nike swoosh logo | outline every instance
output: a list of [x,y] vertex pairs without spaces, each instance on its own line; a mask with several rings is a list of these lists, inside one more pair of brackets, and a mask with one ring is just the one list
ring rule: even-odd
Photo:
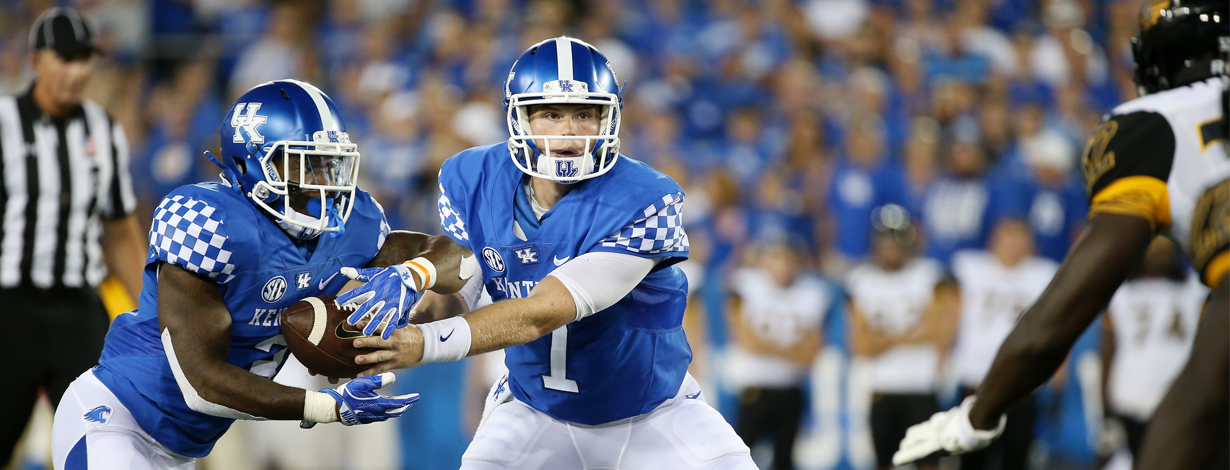
[[702,392],[697,392],[697,393],[690,395],[685,395],[685,398],[688,399],[696,399],[701,393]]
[[328,283],[339,273],[334,271],[333,275],[332,275],[325,279],[319,282],[318,287],[318,289],[323,290]]
[[439,339],[440,339],[440,342],[446,342],[452,336],[455,331],[455,329],[449,331],[448,335],[441,335]]
[[341,321],[335,329],[335,335],[340,339],[350,339],[364,337],[366,336],[359,330],[350,329],[345,321]]
[[560,266],[566,262],[572,257],[570,256],[566,256],[568,257],[561,258],[557,257],[553,257],[553,261],[554,265],[559,266]]

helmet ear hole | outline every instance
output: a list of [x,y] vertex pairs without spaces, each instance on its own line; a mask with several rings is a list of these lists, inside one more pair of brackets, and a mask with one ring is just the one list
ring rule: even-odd
[[234,163],[241,175],[246,175],[247,171],[246,169],[246,165],[244,161],[238,157],[231,157]]

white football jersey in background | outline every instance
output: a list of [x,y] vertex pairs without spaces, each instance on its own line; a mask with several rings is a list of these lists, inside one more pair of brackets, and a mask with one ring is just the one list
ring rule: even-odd
[[1209,291],[1193,273],[1184,281],[1156,278],[1133,280],[1122,285],[1111,300],[1108,309],[1114,332],[1115,354],[1110,368],[1106,399],[1110,411],[1141,421],[1148,421],[1156,407],[1187,360],[1202,310]]
[[1015,325],[1018,318],[1043,292],[1057,271],[1058,264],[1045,258],[1028,257],[1011,267],[1004,266],[992,253],[984,251],[961,251],[953,257],[953,274],[959,284],[961,297],[960,318],[951,371],[963,386],[977,387],[986,375],[1001,345]]
[[[921,327],[923,314],[933,301],[935,288],[943,276],[943,268],[937,261],[925,258],[915,258],[895,272],[887,272],[871,264],[856,266],[847,276],[847,286],[852,302],[865,317],[872,328],[894,335],[900,335]],[[892,348],[866,361],[873,391],[888,393],[931,393],[935,387],[940,361],[940,352],[934,345],[918,344],[906,344]]]
[[[808,275],[801,275],[789,287],[782,287],[765,271],[758,269],[741,269],[731,274],[732,288],[741,299],[743,318],[759,338],[773,342],[782,347],[789,347],[800,341],[807,330],[819,331],[833,300],[828,286],[822,279]],[[782,357],[753,354],[733,344],[728,351],[724,376],[728,386],[735,390],[751,387],[783,388],[799,386],[808,372],[808,368]]]

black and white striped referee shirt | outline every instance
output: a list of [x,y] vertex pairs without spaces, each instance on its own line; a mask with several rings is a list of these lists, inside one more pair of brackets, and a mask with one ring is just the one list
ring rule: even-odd
[[99,104],[86,100],[63,119],[50,118],[36,104],[30,87],[23,96],[0,96],[0,261],[0,288],[31,287],[97,287],[106,276],[101,240],[103,219],[119,219],[131,213],[136,205],[128,164],[129,148],[123,129]]

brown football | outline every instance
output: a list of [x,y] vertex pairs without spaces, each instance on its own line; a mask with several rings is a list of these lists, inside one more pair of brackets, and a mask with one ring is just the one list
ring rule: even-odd
[[345,320],[349,313],[338,309],[334,301],[334,296],[307,297],[295,303],[282,314],[281,330],[290,351],[303,365],[313,372],[333,378],[353,378],[369,366],[355,364],[355,356],[376,351],[372,348],[353,348],[353,339],[365,336],[358,327],[345,324]]

